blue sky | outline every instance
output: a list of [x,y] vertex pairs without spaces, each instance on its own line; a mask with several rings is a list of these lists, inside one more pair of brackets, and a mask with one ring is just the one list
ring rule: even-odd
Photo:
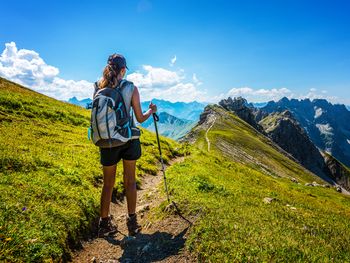
[[[89,84],[99,78],[109,54],[118,52],[126,56],[130,70],[128,78],[138,85],[145,100],[151,97],[186,101],[195,100],[214,101],[226,96],[242,95],[253,101],[264,101],[284,96],[300,98],[307,97],[324,97],[336,102],[350,104],[350,3],[344,1],[169,1],[140,0],[136,1],[6,1],[1,3],[0,53],[5,49],[5,43],[15,43],[16,52],[9,52],[13,45],[8,47],[7,57],[1,56],[0,75],[29,86],[39,91],[60,99],[65,99],[72,95],[82,98],[88,96]],[[28,54],[35,57],[30,51],[35,52],[43,62],[27,65]],[[33,71],[33,66],[41,68]]]

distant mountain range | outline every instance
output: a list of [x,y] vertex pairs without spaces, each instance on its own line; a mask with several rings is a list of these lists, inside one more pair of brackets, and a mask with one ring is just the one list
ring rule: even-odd
[[[206,105],[206,104],[201,103],[197,102],[196,101],[187,103],[183,102],[176,102],[174,103],[164,100],[153,99],[152,102],[157,105],[158,109],[158,112],[165,112],[178,118],[187,120],[198,121],[199,117],[203,110]],[[148,108],[150,101],[145,101],[141,103],[142,109],[145,110]]]
[[[157,115],[159,116],[159,120],[157,123],[159,133],[164,136],[177,140],[182,137],[194,127],[197,122],[196,121],[181,119],[171,115],[165,112],[161,112]],[[154,122],[152,117],[151,116],[148,120],[141,124],[141,126],[151,131],[155,131],[155,129]]]
[[319,148],[329,153],[337,159],[348,166],[350,166],[350,112],[346,109],[345,105],[337,104],[332,104],[324,99],[313,99],[315,100],[305,99],[301,100],[293,99],[290,100],[285,97],[276,102],[270,101],[266,106],[261,108],[260,110],[267,113],[282,112],[286,110],[290,111],[295,118],[305,130],[313,143]]
[[[173,103],[168,101],[163,100],[153,99],[152,102],[157,105],[159,116],[159,123],[158,121],[159,132],[161,135],[169,137],[176,140],[180,138],[190,131],[192,127],[196,124],[206,104],[200,103],[195,101],[187,103],[183,102],[177,102]],[[149,130],[154,131],[154,126],[152,117],[145,122],[140,125]],[[145,101],[141,103],[141,106],[144,111],[149,108],[150,101]]]
[[79,106],[80,106],[84,108],[87,108],[88,106],[92,101],[90,98],[85,98],[87,99],[78,100],[75,96],[71,98],[66,102]]

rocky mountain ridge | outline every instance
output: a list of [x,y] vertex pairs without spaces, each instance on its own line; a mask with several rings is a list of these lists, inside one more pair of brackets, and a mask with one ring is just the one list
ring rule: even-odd
[[276,102],[270,101],[266,106],[261,108],[260,110],[269,114],[275,112],[282,112],[286,110],[290,111],[301,126],[304,128],[312,142],[320,149],[327,152],[349,167],[350,165],[350,113],[344,105],[337,104],[333,104],[324,99],[315,99],[313,100],[307,99],[300,100],[284,98]]
[[234,112],[242,119],[252,126],[257,130],[260,132],[264,133],[264,130],[262,126],[256,121],[256,117],[253,110],[254,108],[252,104],[248,104],[247,100],[241,97],[239,97],[232,99],[230,96],[228,99],[224,99],[219,102],[219,105],[226,109],[226,110]]
[[[292,112],[285,108],[281,107],[276,111],[267,112],[262,109],[256,109],[243,98],[242,97],[234,98],[235,99],[229,98],[218,103],[227,110],[232,111],[258,131],[262,130],[262,134],[266,135],[283,149],[294,157],[301,164],[306,168],[319,176],[323,179],[329,182],[333,181],[338,183],[346,189],[350,190],[349,186],[350,174],[346,168],[339,169],[344,166],[332,156],[332,162],[331,162],[324,158],[325,154],[316,147],[305,130],[297,120]],[[271,107],[272,103],[269,103],[267,106]],[[307,100],[305,103],[308,104]],[[318,102],[322,104],[323,102]]]
[[286,110],[281,113],[277,112],[269,114],[258,123],[263,127],[266,134],[270,138],[282,148],[289,153],[296,159],[306,168],[328,182],[333,182],[330,178],[323,158],[320,152],[314,144],[310,140],[305,131],[293,117],[290,111]]

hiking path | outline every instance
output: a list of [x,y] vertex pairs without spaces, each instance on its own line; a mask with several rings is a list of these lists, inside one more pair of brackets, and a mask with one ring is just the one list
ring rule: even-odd
[[[95,237],[86,241],[82,241],[82,248],[73,252],[72,259],[73,262],[86,262],[107,263],[123,262],[127,263],[136,262],[140,262],[144,263],[151,262],[195,262],[195,260],[184,248],[187,232],[189,228],[189,224],[178,216],[170,213],[165,218],[152,220],[152,208],[158,207],[161,203],[166,200],[165,196],[161,195],[161,187],[164,187],[163,174],[161,170],[155,176],[151,175],[146,175],[141,178],[142,182],[142,189],[137,191],[137,205],[136,212],[138,216],[138,220],[142,227],[141,233],[137,234],[135,238],[129,237],[126,225],[127,207],[126,198],[115,203],[111,202],[111,213],[114,223],[118,225],[118,232],[113,236],[102,238]],[[184,157],[178,157],[170,161],[169,166],[183,161]]]

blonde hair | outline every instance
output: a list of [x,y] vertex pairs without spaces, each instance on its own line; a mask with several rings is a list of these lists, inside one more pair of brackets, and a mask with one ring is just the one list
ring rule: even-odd
[[99,82],[99,89],[101,89],[107,87],[107,86],[112,88],[115,87],[118,82],[118,76],[121,70],[120,68],[113,67],[113,66],[109,64],[104,68],[103,73],[103,75],[100,81]]

